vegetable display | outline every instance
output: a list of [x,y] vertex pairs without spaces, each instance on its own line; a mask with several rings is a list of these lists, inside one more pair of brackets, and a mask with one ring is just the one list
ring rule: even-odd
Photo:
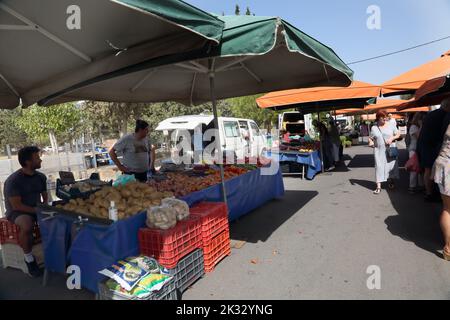
[[[199,191],[220,183],[221,180],[219,171],[212,171],[206,170],[205,173],[210,173],[203,176],[190,176],[185,173],[167,173],[167,179],[160,181],[153,181],[148,184],[154,187],[160,192],[172,192],[177,197],[181,197],[194,192]],[[240,165],[233,165],[229,166],[225,166],[224,171],[225,181],[246,173],[256,168],[256,166],[246,165],[238,166]]]
[[173,197],[173,193],[168,191],[164,192],[160,192],[148,184],[136,182],[131,182],[126,185],[117,187],[105,187],[93,194],[86,200],[81,199],[71,200],[65,205],[56,206],[65,210],[100,218],[108,219],[109,214],[108,210],[112,201],[114,201],[118,212],[118,219],[125,219],[145,210],[149,207],[161,205],[161,199]]

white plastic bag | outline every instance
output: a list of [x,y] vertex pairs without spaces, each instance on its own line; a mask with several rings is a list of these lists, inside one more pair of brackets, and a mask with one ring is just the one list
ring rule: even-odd
[[163,206],[167,206],[173,209],[176,214],[176,218],[179,222],[180,221],[184,220],[189,217],[190,213],[188,204],[184,201],[173,198],[166,198],[162,200],[162,204]]

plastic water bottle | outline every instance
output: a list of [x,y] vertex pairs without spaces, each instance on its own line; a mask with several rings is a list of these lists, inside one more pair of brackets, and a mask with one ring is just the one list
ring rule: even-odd
[[115,205],[115,202],[113,201],[110,202],[109,215],[109,219],[115,222],[118,221],[118,211]]

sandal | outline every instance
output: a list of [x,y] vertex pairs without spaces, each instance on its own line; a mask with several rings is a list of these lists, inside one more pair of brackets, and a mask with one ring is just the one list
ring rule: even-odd
[[450,261],[450,254],[445,251],[445,248],[443,251],[443,259],[447,261]]
[[374,194],[378,195],[379,194],[381,193],[381,188],[378,188],[374,190],[373,193]]

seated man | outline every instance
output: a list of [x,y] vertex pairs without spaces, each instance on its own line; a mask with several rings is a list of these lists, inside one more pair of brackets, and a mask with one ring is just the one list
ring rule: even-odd
[[36,147],[31,147],[22,148],[18,154],[18,159],[22,168],[9,176],[4,185],[4,195],[6,207],[6,215],[9,221],[19,226],[19,244],[22,248],[24,252],[24,257],[29,273],[33,277],[37,277],[42,274],[32,253],[33,240],[32,231],[37,218],[36,215],[36,207],[40,202],[47,203],[48,199],[46,180],[45,175],[35,170],[41,168],[40,150]]

